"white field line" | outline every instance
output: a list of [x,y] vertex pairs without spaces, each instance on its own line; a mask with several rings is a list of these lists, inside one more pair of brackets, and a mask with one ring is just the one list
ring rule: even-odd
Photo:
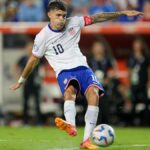
[[121,145],[113,145],[113,147],[150,147],[150,144],[138,144],[126,145],[122,144],[124,145],[119,144]]
[[[118,148],[121,147],[119,148],[123,147],[121,148],[126,147],[150,147],[150,144],[134,144],[132,145],[113,145],[112,147]],[[80,148],[78,147],[73,147],[71,148],[57,148],[45,149],[48,150],[80,150]]]
[[[150,144],[134,144],[130,145],[124,144],[115,144],[117,145],[112,145],[112,147],[117,147],[115,148],[122,147],[150,147]],[[18,141],[23,142],[31,142],[35,140],[25,140],[13,139],[9,140],[5,139],[0,139],[0,142],[7,142],[12,141],[16,141],[20,142]],[[45,149],[48,150],[79,150],[79,147],[64,148],[61,148],[57,147],[59,148],[55,148]],[[51,142],[48,140],[39,140],[42,142]]]

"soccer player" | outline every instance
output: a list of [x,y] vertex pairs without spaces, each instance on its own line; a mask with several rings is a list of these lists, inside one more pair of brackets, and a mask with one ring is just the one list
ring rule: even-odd
[[131,16],[142,15],[143,13],[135,11],[127,11],[107,13],[99,13],[93,16],[87,16],[66,18],[67,13],[67,9],[65,5],[62,1],[51,1],[48,6],[48,16],[50,20],[49,24],[47,25],[37,34],[35,39],[31,57],[29,59],[23,71],[21,76],[16,84],[10,87],[13,90],[20,88],[39,61],[40,58],[44,56],[52,67],[56,73],[56,76],[65,101],[64,104],[64,110],[65,120],[58,118],[55,119],[56,126],[61,129],[67,132],[71,136],[76,136],[77,134],[75,119],[76,114],[75,103],[75,99],[79,92],[85,95],[88,103],[88,107],[85,116],[85,128],[83,140],[79,148],[86,149],[98,149],[98,147],[90,142],[90,137],[92,132],[96,124],[99,111],[98,105],[100,97],[104,94],[104,90],[101,84],[97,80],[93,72],[89,67],[86,60],[85,56],[82,54],[78,45],[80,38],[80,32],[82,27],[90,25],[108,20],[111,20],[120,16]]

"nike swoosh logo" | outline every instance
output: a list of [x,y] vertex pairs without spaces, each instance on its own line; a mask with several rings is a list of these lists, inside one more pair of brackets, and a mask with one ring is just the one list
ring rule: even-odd
[[91,125],[95,125],[95,123],[90,122]]

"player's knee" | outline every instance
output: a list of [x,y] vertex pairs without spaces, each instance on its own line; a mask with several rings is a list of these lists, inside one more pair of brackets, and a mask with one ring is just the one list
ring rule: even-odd
[[97,87],[93,87],[93,94],[96,98],[97,97],[98,100],[99,98],[99,89]]
[[90,87],[87,92],[88,97],[91,96],[93,96],[99,98],[99,89],[98,88],[93,86],[94,87]]
[[76,98],[76,90],[73,86],[69,86],[66,90],[64,94],[64,99],[67,100],[75,100]]
[[99,101],[99,89],[96,87],[90,87],[87,92],[86,95],[86,97],[88,101],[89,105],[98,105]]
[[64,99],[67,100],[75,100],[76,98],[76,94],[68,93],[70,92],[65,92],[64,95]]

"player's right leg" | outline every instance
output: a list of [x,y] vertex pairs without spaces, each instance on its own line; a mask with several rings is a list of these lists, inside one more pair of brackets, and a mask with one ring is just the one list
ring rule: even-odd
[[90,85],[92,86],[89,86],[85,94],[86,96],[86,98],[88,102],[88,106],[85,116],[85,125],[84,136],[83,141],[80,146],[81,149],[88,149],[95,150],[99,149],[99,147],[93,144],[92,143],[90,139],[92,132],[95,126],[96,126],[97,120],[98,115],[99,111],[98,105],[99,101],[99,88],[94,85]]
[[99,106],[98,108],[100,98],[104,93],[103,87],[101,85],[97,80],[92,70],[91,69],[87,69],[80,75],[85,77],[83,79],[82,77],[80,81],[81,85],[81,92],[85,94],[88,104],[87,110],[85,116],[85,124],[84,135],[83,140],[80,146],[81,149],[90,149],[94,150],[99,149],[99,147],[93,144],[90,139],[91,136],[94,128],[95,128],[96,125],[99,112]]
[[64,101],[65,99],[64,106],[64,111],[65,119],[67,120],[60,119],[62,118],[57,118],[55,119],[55,123],[58,128],[63,130],[67,132],[70,136],[76,136],[77,134],[76,126],[75,121],[76,111],[75,106],[75,102],[77,91],[75,87],[73,87],[75,86],[71,84],[71,81],[69,85],[67,88],[64,93]]

